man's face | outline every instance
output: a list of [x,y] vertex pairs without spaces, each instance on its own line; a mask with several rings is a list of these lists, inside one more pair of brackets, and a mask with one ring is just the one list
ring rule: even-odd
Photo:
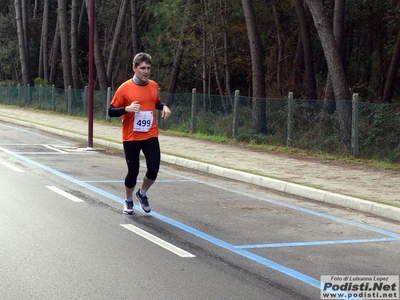
[[142,62],[142,63],[137,66],[138,67],[133,66],[133,70],[135,73],[136,77],[140,79],[141,81],[146,82],[148,81],[151,69],[151,64],[145,63],[147,62]]

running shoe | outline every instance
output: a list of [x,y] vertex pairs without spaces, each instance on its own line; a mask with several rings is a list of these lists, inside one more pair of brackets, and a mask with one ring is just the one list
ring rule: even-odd
[[126,214],[130,215],[134,214],[133,206],[134,207],[133,201],[126,201],[125,199],[123,213]]
[[144,212],[149,213],[151,210],[151,208],[149,204],[147,196],[142,196],[140,193],[140,189],[136,192],[135,197],[138,202],[139,202],[141,207]]

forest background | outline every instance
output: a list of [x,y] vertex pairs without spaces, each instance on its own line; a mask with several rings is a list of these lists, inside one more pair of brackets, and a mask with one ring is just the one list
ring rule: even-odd
[[[326,114],[337,114],[341,145],[349,147],[351,136],[352,93],[357,93],[363,103],[400,103],[399,67],[400,61],[400,2],[396,0],[207,0],[123,0],[119,1],[97,0],[95,4],[95,32],[94,51],[96,76],[94,89],[105,90],[110,87],[113,91],[124,81],[132,76],[132,56],[142,50],[153,56],[152,78],[158,82],[162,91],[171,95],[190,92],[194,87],[202,94],[232,96],[235,90],[252,99],[251,107],[252,131],[257,134],[268,133],[265,98],[284,98],[292,91],[296,99],[318,99],[326,101],[323,110]],[[90,0],[16,0],[12,3],[0,0],[0,85],[45,86],[80,89],[88,85],[89,65],[89,14]],[[396,132],[392,148],[397,153],[400,138]],[[400,118],[398,108],[395,117]]]

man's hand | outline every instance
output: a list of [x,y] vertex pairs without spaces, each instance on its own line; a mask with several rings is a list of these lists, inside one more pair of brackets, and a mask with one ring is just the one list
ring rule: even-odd
[[170,116],[171,115],[171,111],[167,105],[164,105],[163,108],[161,116],[162,119],[164,120]]
[[125,107],[125,111],[127,112],[131,112],[135,113],[140,111],[142,107],[139,103],[138,101],[135,101],[130,104],[130,105]]

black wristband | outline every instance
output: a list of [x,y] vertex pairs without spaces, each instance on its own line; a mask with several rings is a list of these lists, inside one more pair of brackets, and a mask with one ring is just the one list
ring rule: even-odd
[[162,110],[164,106],[170,107],[168,105],[164,103],[160,100],[157,104],[156,102],[156,109],[158,110]]

